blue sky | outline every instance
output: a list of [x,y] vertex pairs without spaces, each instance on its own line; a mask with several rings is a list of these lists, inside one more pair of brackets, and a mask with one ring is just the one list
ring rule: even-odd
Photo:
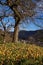
[[22,27],[19,29],[24,30],[26,30],[29,31],[27,30],[32,31],[30,30],[34,31],[40,29],[40,27],[38,27],[31,22],[31,24],[27,24],[23,29]]
[[[41,9],[41,6],[43,8],[43,2],[41,1],[41,2],[37,3],[37,7],[35,9],[36,12],[38,13],[34,16],[34,19],[36,17],[36,18],[42,18],[42,20],[41,19],[36,19],[33,21],[36,22],[36,24],[38,23],[39,25],[43,27],[43,9]],[[32,30],[34,31],[35,30],[41,29],[41,28],[33,24],[32,20],[28,22],[31,22],[31,23],[27,24],[26,23],[25,24],[23,23],[23,24],[19,25],[19,28],[20,30],[29,30],[30,32]],[[10,16],[6,18],[6,16],[3,21],[5,23],[9,20],[10,22],[6,26],[8,26],[9,24],[14,24],[15,22],[14,18],[13,17],[11,17]],[[2,6],[2,5],[0,5],[0,15],[3,15],[3,12],[4,10],[8,10],[9,8],[8,6]],[[9,12],[6,13],[6,14],[12,14],[10,12],[14,13],[10,9]],[[14,29],[12,28],[12,30]],[[32,1],[35,1],[35,0]],[[40,23],[40,24],[39,24]],[[42,29],[43,29],[43,28]]]

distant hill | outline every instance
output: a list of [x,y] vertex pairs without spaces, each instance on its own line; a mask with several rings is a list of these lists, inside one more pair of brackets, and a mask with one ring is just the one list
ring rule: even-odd
[[[30,31],[22,30],[20,31],[19,32],[19,37],[18,35],[19,40],[32,41],[30,42],[35,41],[37,41],[35,42],[39,41],[43,42],[43,30]],[[6,41],[10,42],[9,41],[9,40],[12,41],[12,38],[13,32],[7,32],[6,35]],[[0,41],[2,38],[2,34],[5,32],[1,30],[0,30]]]
[[36,34],[35,33],[34,38],[38,41],[42,41],[43,43],[43,30],[38,30]]
[[39,30],[33,31],[27,31],[21,30],[19,33],[19,39],[26,40],[28,40],[29,42],[30,38],[34,38],[36,42],[37,41],[43,41],[43,30]]

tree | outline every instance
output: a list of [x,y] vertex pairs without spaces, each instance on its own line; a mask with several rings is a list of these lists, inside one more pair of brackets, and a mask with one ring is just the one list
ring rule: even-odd
[[[9,32],[10,29],[11,29],[11,28],[13,26],[12,23],[10,22],[10,20],[9,20],[9,16],[12,16],[14,14],[11,12],[11,14],[9,13],[9,14],[7,13],[9,9],[8,10],[4,10],[2,9],[2,11],[0,15],[0,28],[2,28],[2,30],[4,30],[2,36],[3,37],[3,41],[5,43],[6,42],[6,39],[5,38],[7,38],[9,35],[7,35],[7,32]],[[4,22],[4,19],[7,18],[7,20]],[[10,24],[9,23],[10,23]],[[6,36],[7,35],[7,36]]]
[[14,28],[13,41],[17,42],[18,40],[18,29],[20,28],[18,28],[20,21],[24,18],[28,16],[31,17],[35,14],[34,11],[34,9],[36,5],[32,0],[24,0],[26,1],[22,0],[7,0],[7,2],[8,6],[12,9],[14,13],[14,17],[16,22]]
[[[8,42],[12,41],[10,39],[11,39],[9,33],[8,33],[10,30],[12,26],[12,25],[9,20],[8,18],[8,21],[4,22],[3,18],[0,23],[0,28],[3,28],[1,29],[5,31],[1,31],[3,32],[3,34],[1,33],[2,38],[3,36],[3,43],[6,43],[6,40]],[[10,41],[7,40],[9,39]],[[10,23],[10,24],[9,25],[9,23]]]
[[[5,1],[7,2],[2,4],[2,2],[0,2],[2,5],[8,5],[10,8],[14,13],[14,17],[16,22],[15,23],[14,30],[13,39],[13,43],[14,41],[17,42],[18,40],[18,34],[19,30],[18,29],[20,28],[18,28],[20,21],[29,16],[29,17],[33,19],[32,17],[34,16],[36,12],[33,10],[37,7],[37,3],[36,3],[32,0],[7,0]],[[38,2],[41,0],[34,0]]]

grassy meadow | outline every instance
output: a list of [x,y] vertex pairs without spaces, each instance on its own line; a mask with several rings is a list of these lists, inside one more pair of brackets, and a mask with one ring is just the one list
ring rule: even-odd
[[33,44],[29,44],[21,43],[7,43],[5,44],[0,44],[0,65],[43,65],[43,47],[37,46]]

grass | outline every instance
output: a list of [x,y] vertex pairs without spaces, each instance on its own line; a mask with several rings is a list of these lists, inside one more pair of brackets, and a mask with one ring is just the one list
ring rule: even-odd
[[17,43],[8,43],[4,44],[0,44],[0,65],[43,65],[43,47],[37,46],[33,44],[31,45],[32,44],[19,43],[15,44]]

